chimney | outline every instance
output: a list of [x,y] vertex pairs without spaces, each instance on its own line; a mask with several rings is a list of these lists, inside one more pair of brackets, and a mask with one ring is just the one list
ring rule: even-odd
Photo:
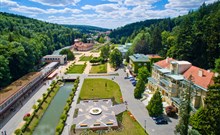
[[198,71],[198,76],[203,77],[203,71],[201,70]]
[[169,57],[166,58],[166,63],[170,62],[169,61]]

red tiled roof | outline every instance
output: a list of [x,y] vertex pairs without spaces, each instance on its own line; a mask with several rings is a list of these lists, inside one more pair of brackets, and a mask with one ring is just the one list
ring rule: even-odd
[[88,43],[78,42],[74,44],[73,47],[76,48],[88,48],[93,46],[95,44],[91,43]]
[[171,61],[175,59],[171,58],[168,58],[168,62],[167,63],[167,59],[162,60],[155,63],[155,65],[156,65],[162,68],[169,68],[170,62]]
[[[213,77],[214,77],[214,73],[213,72],[209,72],[206,70],[199,68],[195,66],[191,66],[183,75],[187,80],[191,74],[193,77],[193,81],[192,79],[193,83],[194,83],[202,87],[207,89],[209,85],[214,84]],[[199,76],[199,71],[202,71],[203,75],[201,76]]]

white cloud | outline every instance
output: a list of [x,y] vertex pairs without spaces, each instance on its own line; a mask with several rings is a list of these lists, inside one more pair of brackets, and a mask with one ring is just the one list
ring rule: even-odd
[[38,8],[34,7],[20,6],[21,5],[14,7],[10,8],[10,10],[22,13],[30,14],[34,14],[45,13],[45,10]]
[[107,0],[110,2],[115,2],[119,4],[123,4],[124,0]]
[[204,2],[207,3],[213,3],[214,1],[218,1],[216,0],[168,0],[168,4],[165,5],[166,8],[171,9],[193,9],[197,8],[203,4]]
[[59,14],[66,13],[79,13],[82,11],[78,9],[63,8],[65,9],[45,9],[45,10],[40,8],[34,7],[20,6],[21,5],[14,7],[10,8],[10,10],[22,13],[31,14],[36,14],[34,15],[41,14],[57,14],[61,13]]
[[31,1],[39,3],[43,5],[52,6],[57,6],[55,7],[64,6],[71,5],[75,5],[82,0],[29,0]]
[[144,5],[148,5],[148,6],[152,5],[152,4],[157,2],[161,0],[125,0],[124,3],[126,6],[133,6]]
[[0,5],[1,7],[6,6],[18,6],[17,2],[16,2],[9,0],[0,0]]

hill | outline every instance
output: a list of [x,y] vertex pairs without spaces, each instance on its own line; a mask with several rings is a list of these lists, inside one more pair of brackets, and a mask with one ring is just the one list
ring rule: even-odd
[[[215,66],[215,60],[220,58],[220,24],[219,26],[220,18],[220,0],[211,4],[206,5],[205,2],[197,11],[191,11],[186,15],[177,17],[172,19],[168,18],[159,21],[151,24],[151,25],[146,27],[138,26],[143,28],[138,30],[131,26],[130,30],[128,28],[129,25],[121,28],[118,30],[112,30],[119,35],[123,35],[127,31],[134,31],[134,32],[123,39],[123,37],[119,40],[122,41],[133,42],[133,46],[129,53],[159,54],[164,57],[172,57],[178,60],[185,60],[190,62],[194,65],[206,69],[213,69]],[[118,37],[114,35],[113,37]]]
[[136,32],[145,27],[147,27],[151,26],[151,25],[159,22],[163,20],[164,19],[150,19],[152,20],[147,20],[133,23],[125,25],[126,26],[120,27],[118,28],[113,30],[110,34],[109,36],[112,38],[113,38],[117,41],[119,41],[122,37],[126,38],[130,36],[133,32]]
[[93,26],[85,25],[62,25],[69,28],[71,28],[76,29],[83,33],[91,33],[100,32],[104,32],[110,30],[110,29]]
[[65,46],[71,45],[74,39],[82,36],[80,32],[69,28],[64,27],[60,25],[49,23],[26,17],[7,13],[0,12],[0,83],[0,88],[7,85],[13,81],[19,78],[25,74],[31,71],[37,70],[36,66],[39,64],[41,58],[45,55],[50,54],[55,50]]

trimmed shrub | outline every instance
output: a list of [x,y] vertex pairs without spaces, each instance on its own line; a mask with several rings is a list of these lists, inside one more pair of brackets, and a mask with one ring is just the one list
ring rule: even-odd
[[14,133],[17,135],[21,135],[22,134],[22,130],[20,129],[16,129]]
[[177,109],[175,107],[171,106],[167,106],[165,109],[167,115],[171,117],[174,117],[176,115]]

